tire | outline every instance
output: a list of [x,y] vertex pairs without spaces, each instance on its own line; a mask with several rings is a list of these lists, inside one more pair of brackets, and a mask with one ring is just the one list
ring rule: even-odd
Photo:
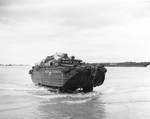
[[84,87],[83,88],[83,92],[87,93],[88,92],[92,92],[93,90],[93,85],[92,84],[88,84]]

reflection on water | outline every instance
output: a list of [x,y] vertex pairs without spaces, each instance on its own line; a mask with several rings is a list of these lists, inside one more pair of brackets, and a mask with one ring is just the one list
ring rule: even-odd
[[119,67],[107,68],[109,70],[106,74],[106,79],[103,86],[98,87],[94,88],[94,92],[83,94],[84,93],[70,94],[60,94],[55,92],[51,92],[46,88],[42,87],[34,86],[28,74],[29,67],[0,67],[0,118],[3,119],[28,119],[26,118],[33,119],[138,119],[136,118],[145,119],[150,119],[150,112],[149,114],[150,107],[150,94],[149,96],[150,88],[150,79],[149,81],[150,74],[150,70],[147,68],[130,68],[122,67],[124,68]]
[[41,114],[45,114],[44,115],[40,115],[41,117],[39,118],[45,118],[45,115],[48,119],[49,117],[59,119],[65,118],[63,119],[70,118],[76,119],[85,118],[104,118],[105,114],[103,106],[99,104],[99,100],[98,98],[90,97],[86,97],[85,95],[85,98],[81,97],[82,98],[78,97],[68,96],[70,97],[65,97],[52,99],[48,100],[47,99],[42,101],[37,107]]

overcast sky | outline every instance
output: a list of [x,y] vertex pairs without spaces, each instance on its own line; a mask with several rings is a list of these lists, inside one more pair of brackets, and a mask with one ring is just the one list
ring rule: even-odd
[[78,58],[83,60],[87,62],[109,62],[132,61],[150,61],[150,0],[83,0],[0,0],[0,63],[16,63],[33,64],[49,55],[55,54],[57,52],[64,52],[69,54],[67,55],[74,55]]

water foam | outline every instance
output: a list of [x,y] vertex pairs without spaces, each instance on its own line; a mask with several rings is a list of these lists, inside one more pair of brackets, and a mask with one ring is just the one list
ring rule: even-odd
[[88,98],[95,97],[99,96],[99,93],[97,92],[83,93],[68,94],[64,94],[56,92],[51,92],[51,95],[42,95],[44,96],[39,95],[35,95],[35,97],[41,98],[45,99],[43,98],[47,99],[50,98],[48,99],[57,98],[65,98],[78,99],[83,99]]

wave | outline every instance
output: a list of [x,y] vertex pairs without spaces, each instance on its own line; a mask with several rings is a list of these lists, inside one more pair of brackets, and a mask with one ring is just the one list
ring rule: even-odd
[[32,105],[28,104],[30,105],[17,106],[15,107],[16,106],[12,107],[7,107],[3,109],[0,109],[0,112],[12,111],[13,109],[13,111],[23,109],[28,108]]
[[147,103],[148,102],[149,104],[150,100],[148,99],[149,100],[144,99],[142,100],[134,100],[124,101],[126,100],[118,101],[101,101],[101,104],[124,104],[137,103]]
[[43,91],[47,90],[47,89],[40,87],[42,88],[29,87],[0,87],[0,90],[11,91]]
[[100,97],[100,93],[95,92],[91,92],[89,93],[85,93],[87,94],[81,93],[71,94],[67,94],[55,93],[48,95],[34,95],[34,97],[39,98],[45,100],[43,101],[52,100],[52,102],[54,98],[56,102],[57,99],[58,102],[57,103],[72,104],[78,104],[85,103],[92,100]]

